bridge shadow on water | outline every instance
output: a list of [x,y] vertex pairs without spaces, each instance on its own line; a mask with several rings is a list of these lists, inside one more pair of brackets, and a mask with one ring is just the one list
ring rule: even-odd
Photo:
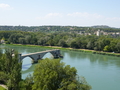
[[31,65],[32,64],[25,64],[23,65],[22,66],[22,70],[24,70],[28,69]]
[[29,69],[29,73],[31,69],[32,71],[32,59],[29,57],[27,57],[23,59],[22,62],[22,71],[21,72],[22,74],[26,72],[27,73]]
[[22,69],[21,73],[23,74],[31,72],[35,71],[34,70],[34,68],[36,64],[24,64],[26,65],[22,65]]

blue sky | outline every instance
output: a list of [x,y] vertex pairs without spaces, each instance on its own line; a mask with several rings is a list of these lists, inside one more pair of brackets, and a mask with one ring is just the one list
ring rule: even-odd
[[52,25],[60,25],[64,26],[68,25],[73,26],[84,26],[103,25],[107,25],[112,27],[116,27],[120,28],[120,0],[0,0],[0,25],[12,25],[33,26]]

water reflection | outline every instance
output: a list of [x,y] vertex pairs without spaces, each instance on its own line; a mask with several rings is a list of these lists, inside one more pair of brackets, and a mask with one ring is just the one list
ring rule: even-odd
[[117,67],[120,67],[120,58],[118,57],[116,57],[104,55],[95,54],[82,52],[70,51],[65,51],[64,53],[63,51],[63,56],[68,59],[72,59],[73,61],[78,60],[76,61],[85,60],[89,60],[91,64],[92,65],[96,65],[97,64],[107,67],[107,66],[115,64]]
[[28,66],[32,65],[30,64],[24,64],[26,65],[22,65],[22,69],[28,69],[27,65]]
[[28,67],[30,68],[20,72],[23,74],[24,76],[24,74],[28,74],[29,72],[33,72],[34,70],[34,66],[35,68],[36,64],[32,64],[31,67]]

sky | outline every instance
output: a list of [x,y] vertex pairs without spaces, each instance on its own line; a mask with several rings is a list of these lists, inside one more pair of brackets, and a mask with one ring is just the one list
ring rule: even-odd
[[120,0],[0,0],[0,25],[6,25],[19,26],[17,25],[26,26],[39,26],[48,25],[65,26],[86,26],[103,25],[107,25],[111,27],[113,27],[120,28]]

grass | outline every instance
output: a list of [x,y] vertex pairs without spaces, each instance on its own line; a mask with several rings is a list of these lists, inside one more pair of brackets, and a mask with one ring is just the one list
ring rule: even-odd
[[0,90],[7,90],[1,86],[0,85]]

